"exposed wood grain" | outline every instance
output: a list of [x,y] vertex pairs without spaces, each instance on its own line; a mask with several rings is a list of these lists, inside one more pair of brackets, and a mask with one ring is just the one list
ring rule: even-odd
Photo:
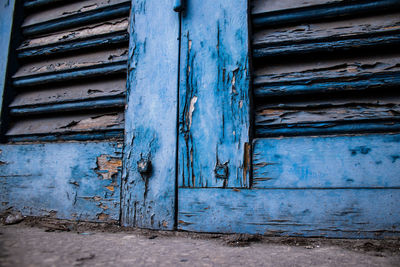
[[34,134],[59,133],[62,132],[84,132],[105,129],[112,130],[124,128],[124,114],[115,112],[107,114],[108,113],[90,113],[79,115],[64,115],[53,117],[32,118],[14,121],[6,135],[11,136]]
[[219,0],[191,0],[187,4],[182,26],[182,38],[180,94],[180,105],[179,164],[179,185],[187,187],[247,187],[249,183],[248,169],[245,165],[245,152],[246,145],[249,141],[249,127],[250,123],[249,108],[249,82],[247,14],[247,0],[236,1],[233,8],[231,1]]
[[395,71],[400,71],[400,53],[395,52],[385,53],[382,50],[380,54],[356,55],[330,56],[328,55],[315,57],[309,56],[282,61],[282,60],[272,62],[267,60],[260,62],[255,71],[255,76],[254,85],[270,82],[280,82],[318,79],[335,78],[355,76],[359,76],[376,73],[381,73]]
[[352,17],[364,15],[376,14],[378,12],[398,11],[400,8],[400,2],[397,0],[372,0],[370,1],[345,1],[329,4],[306,6],[299,8],[287,8],[279,12],[272,12],[258,13],[253,15],[252,22],[253,26],[258,28],[263,27],[273,27],[282,26],[290,24],[298,24],[306,22]]
[[64,30],[69,28],[78,27],[86,24],[97,23],[103,21],[117,18],[121,17],[125,17],[129,14],[130,6],[129,2],[108,6],[74,14],[65,17],[57,18],[39,23],[38,24],[28,25],[22,28],[22,32],[24,36],[30,36],[44,34]]
[[48,58],[44,60],[35,62],[28,63],[21,66],[13,78],[17,78],[27,76],[52,72],[71,70],[78,68],[88,67],[105,64],[123,61],[127,61],[128,48],[123,47],[121,48],[116,48],[106,49],[99,51],[76,54],[69,56],[62,56],[55,58]]
[[257,127],[269,127],[280,126],[281,124],[308,123],[330,122],[334,123],[347,121],[348,122],[355,121],[400,119],[400,100],[394,97],[386,98],[382,97],[370,98],[360,98],[356,99],[347,99],[327,101],[312,101],[295,103],[267,104],[257,107],[256,114],[256,118],[255,122]]
[[365,136],[318,137],[305,137],[270,139],[258,139],[254,140],[253,169],[253,188],[260,188],[364,188],[400,188],[400,159],[400,135],[367,135]]
[[244,233],[289,236],[321,236],[341,238],[357,238],[398,237],[400,233],[398,229],[400,209],[398,204],[400,200],[400,189],[367,189],[351,190],[347,189],[315,190],[305,190],[255,189],[251,190],[241,189],[227,190],[215,189],[180,189],[179,202],[178,229],[188,231],[230,233]]
[[251,0],[251,4],[252,8],[251,12],[254,14],[274,11],[283,10],[291,8],[297,8],[311,6],[315,5],[328,4],[345,2],[347,0],[295,0],[297,1],[289,0]]
[[263,44],[259,46],[255,46],[253,54],[256,59],[260,58],[294,55],[303,55],[312,53],[333,52],[351,51],[363,49],[382,49],[396,46],[400,44],[400,31],[391,31],[383,34],[363,35],[347,37],[341,37],[337,39],[327,38],[323,38],[311,40],[305,40],[304,42],[283,44]]
[[21,107],[31,105],[48,104],[52,104],[73,101],[104,97],[121,96],[125,94],[126,88],[126,81],[125,77],[121,78],[117,77],[118,78],[110,78],[102,80],[84,82],[86,81],[80,81],[74,84],[51,86],[45,86],[41,88],[29,91],[21,91],[9,106],[12,107]]
[[28,49],[32,49],[43,46],[71,41],[77,41],[95,36],[97,36],[115,32],[126,31],[128,26],[128,18],[120,18],[117,19],[106,21],[99,23],[87,25],[82,26],[77,28],[69,29],[65,31],[53,33],[46,35],[24,40],[24,41],[19,48],[19,50]]
[[126,73],[127,70],[126,61],[122,61],[111,64],[108,64],[92,66],[84,68],[78,68],[74,70],[70,71],[53,72],[30,76],[15,78],[13,81],[13,85],[16,87],[25,87],[34,86],[52,83],[58,82],[75,80],[85,78],[90,78],[99,76],[104,77],[109,75],[113,75],[117,74]]
[[286,42],[295,43],[302,42],[306,40],[314,40],[320,38],[325,38],[329,37],[332,40],[344,37],[350,37],[365,34],[384,33],[400,29],[400,18],[398,13],[393,14],[377,15],[368,17],[343,19],[331,21],[327,21],[312,23],[277,28],[275,29],[262,29],[254,32],[253,39],[253,45],[285,43]]
[[85,49],[85,50],[93,48],[98,49],[103,47],[112,45],[112,46],[124,44],[127,44],[129,37],[128,33],[124,32],[115,33],[99,36],[77,41],[72,41],[49,45],[35,48],[19,50],[18,54],[18,58],[22,59],[27,58],[52,55],[70,52]]
[[66,1],[61,5],[49,9],[47,8],[43,8],[35,12],[30,12],[30,14],[26,17],[24,21],[23,26],[27,26],[44,22],[55,19],[61,18],[72,15],[84,12],[89,11],[108,6],[125,2],[129,2],[129,0],[82,0],[80,1]]
[[[177,124],[177,82],[179,42],[179,17],[173,10],[173,0],[164,1],[146,0],[133,0],[130,28],[130,44],[128,65],[129,69],[127,87],[127,107],[126,111],[124,164],[122,192],[122,215],[121,219],[123,225],[157,229],[174,229],[175,217],[175,180]],[[146,162],[147,160],[151,161],[150,173],[140,174],[138,170],[138,162]]]
[[4,211],[10,208],[21,211],[24,215],[37,216],[51,216],[55,218],[82,221],[100,221],[115,222],[119,220],[120,198],[120,183],[122,159],[122,144],[115,142],[91,142],[81,143],[67,143],[16,145],[0,145],[0,161],[6,163],[0,165],[0,210]]

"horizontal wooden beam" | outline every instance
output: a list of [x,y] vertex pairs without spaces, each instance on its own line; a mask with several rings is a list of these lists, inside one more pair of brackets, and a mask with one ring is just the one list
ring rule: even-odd
[[18,49],[18,58],[22,59],[34,57],[51,55],[74,51],[82,49],[97,48],[102,47],[107,45],[128,43],[129,39],[129,34],[125,31],[124,31],[98,36],[94,36],[90,38],[85,39],[81,39],[73,41],[59,43],[42,46]]
[[255,58],[261,58],[277,56],[285,56],[298,54],[326,52],[343,51],[354,49],[367,48],[379,48],[390,45],[400,45],[400,31],[392,31],[394,32],[373,35],[369,34],[363,34],[363,35],[340,38],[320,38],[305,40],[298,42],[271,43],[259,44],[255,45],[253,54]]
[[24,27],[23,26],[22,33],[26,36],[30,36],[48,33],[63,30],[68,28],[77,27],[88,24],[111,19],[125,16],[129,15],[130,6],[130,2],[126,2],[101,8],[68,16],[61,18],[55,19],[40,23]]
[[78,68],[74,70],[70,70],[66,71],[41,74],[38,75],[26,76],[14,78],[13,83],[14,87],[24,87],[33,86],[56,82],[59,82],[84,78],[88,78],[92,77],[109,75],[119,73],[125,73],[127,68],[126,61],[121,61],[115,63],[98,65],[84,68]]
[[[186,231],[228,233],[240,233],[289,236],[320,236],[342,238],[371,238],[400,236],[400,232],[397,228],[400,217],[400,209],[398,203],[400,199],[400,189],[394,189],[321,189],[304,190],[290,189],[211,189],[179,188],[179,197],[178,229]],[[386,170],[388,175],[396,176],[399,170],[398,165],[394,165],[392,170]],[[321,167],[330,163],[321,161]],[[291,149],[287,147],[281,154]],[[313,174],[313,170],[304,170],[309,172]],[[333,174],[332,179],[338,178]],[[334,166],[338,169],[342,166]]]
[[400,120],[365,121],[360,121],[354,120],[352,121],[321,122],[305,123],[282,124],[276,125],[256,125],[255,129],[256,137],[267,137],[290,136],[324,135],[339,134],[355,134],[368,133],[391,132],[400,132]]
[[14,107],[10,109],[10,114],[13,116],[24,116],[44,114],[50,113],[61,112],[70,112],[88,110],[92,110],[110,108],[120,108],[124,107],[126,101],[124,97],[118,97],[116,98],[96,99],[90,100],[76,101],[78,102],[63,103],[49,104],[33,106],[23,107]]
[[400,72],[383,72],[381,73],[349,76],[337,78],[322,79],[320,78],[295,81],[281,82],[270,83],[266,82],[255,83],[254,88],[255,96],[258,98],[276,96],[282,96],[306,94],[330,93],[346,91],[364,91],[369,89],[386,88],[391,88],[396,86],[400,86]]
[[123,140],[124,136],[124,129],[116,129],[118,130],[112,129],[114,130],[108,130],[88,132],[70,133],[59,133],[45,134],[37,135],[39,134],[25,135],[10,135],[6,137],[8,142],[35,142],[40,141],[44,142],[65,141],[72,141],[70,140],[79,141],[102,140],[110,139],[114,139]]
[[396,0],[371,0],[369,1],[344,1],[341,3],[318,5],[302,8],[289,9],[277,11],[261,13],[253,15],[253,21],[252,19],[253,26],[257,28],[266,27],[273,27],[296,23],[296,24],[326,19],[341,17],[353,17],[365,14],[375,14],[381,11],[392,11],[400,9],[400,1]]

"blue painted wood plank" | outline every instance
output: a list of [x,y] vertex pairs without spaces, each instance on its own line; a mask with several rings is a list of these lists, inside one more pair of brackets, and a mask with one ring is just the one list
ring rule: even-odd
[[179,221],[178,229],[187,231],[208,232],[266,234],[264,235],[319,236],[342,238],[379,238],[400,236],[400,208],[398,204],[400,200],[400,189],[362,189],[356,190],[346,189],[310,190],[255,189],[251,190],[245,189],[224,189],[179,189]]
[[266,139],[258,139],[254,140],[253,169],[253,188],[260,188],[387,188],[400,188],[400,134],[386,134],[383,135],[347,136],[327,137],[305,137]]
[[[177,87],[179,38],[179,15],[173,11],[174,0],[163,1],[153,0],[133,0],[130,28],[129,70],[127,86],[127,96],[125,151],[122,196],[122,225],[158,229],[174,229],[175,217],[175,177],[177,125]],[[147,165],[149,171],[145,171]],[[138,171],[142,169],[142,174]]]
[[15,0],[5,1],[0,3],[0,36],[1,34],[0,43],[0,76],[0,117],[2,117],[2,106],[4,94],[4,91],[6,83],[7,68],[8,60],[8,56],[10,48],[10,41],[13,22],[13,16],[14,12]]
[[88,142],[86,143],[58,143],[36,144],[0,145],[0,208],[2,212],[9,208],[21,211],[24,215],[41,216],[46,216],[50,215],[56,218],[65,219],[93,221],[119,221],[120,201],[120,186],[122,158],[122,143],[112,142]]
[[388,11],[388,10],[392,11],[399,10],[400,6],[400,2],[397,0],[369,0],[365,1],[343,1],[340,3],[333,3],[320,5],[316,5],[302,8],[298,8],[282,10],[278,11],[261,13],[257,14],[253,17],[253,26],[257,28],[260,27],[273,27],[296,23],[297,24],[320,20],[325,20],[333,18],[337,18],[354,17],[367,14],[376,14],[377,12]]
[[186,187],[247,187],[249,183],[248,149],[250,116],[249,111],[249,102],[248,25],[248,0],[239,0],[234,2],[227,0],[190,0],[187,4],[182,23],[182,34],[180,96],[179,122],[180,126],[179,143],[179,185]]

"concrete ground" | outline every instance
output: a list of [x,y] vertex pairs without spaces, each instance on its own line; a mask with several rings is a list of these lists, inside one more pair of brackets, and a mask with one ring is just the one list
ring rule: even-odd
[[400,240],[344,240],[334,239],[280,238],[240,235],[199,234],[180,232],[163,232],[134,229],[124,230],[116,226],[111,227],[103,225],[97,226],[80,225],[69,223],[52,223],[44,221],[24,222],[14,225],[0,225],[0,266],[177,266],[307,266],[400,266]]

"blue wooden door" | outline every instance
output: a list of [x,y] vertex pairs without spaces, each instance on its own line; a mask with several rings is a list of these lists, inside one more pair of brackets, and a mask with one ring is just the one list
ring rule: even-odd
[[182,17],[179,95],[178,184],[178,229],[193,231],[258,233],[265,234],[344,237],[378,237],[398,235],[400,223],[400,174],[398,120],[399,94],[392,89],[398,87],[398,66],[400,59],[396,50],[398,43],[398,1],[343,2],[339,1],[272,1],[266,0],[244,1],[212,1],[190,0]]

